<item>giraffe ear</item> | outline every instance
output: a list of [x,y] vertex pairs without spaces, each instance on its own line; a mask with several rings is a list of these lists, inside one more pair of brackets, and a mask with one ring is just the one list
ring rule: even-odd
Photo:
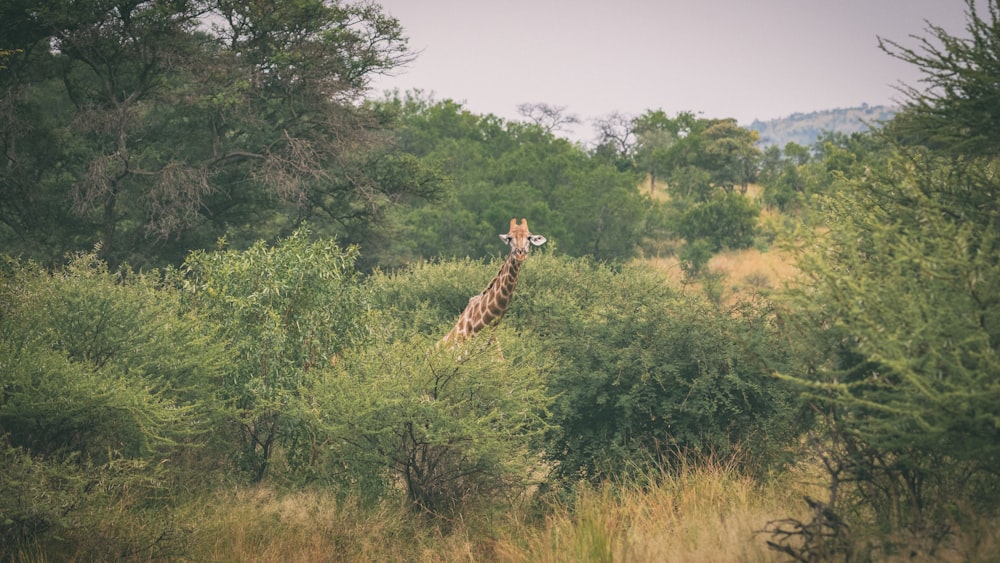
[[533,235],[529,237],[529,241],[536,246],[540,246],[546,243],[547,239],[541,235]]
[[499,237],[505,244],[509,244],[513,237],[509,234],[500,234]]

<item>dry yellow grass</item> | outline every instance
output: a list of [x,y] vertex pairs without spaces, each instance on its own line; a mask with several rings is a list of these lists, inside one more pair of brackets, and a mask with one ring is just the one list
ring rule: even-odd
[[229,494],[220,494],[190,508],[193,512],[185,516],[193,525],[190,550],[195,560],[212,562],[237,561],[258,563],[336,561],[400,561],[435,560],[422,554],[435,551],[448,542],[429,533],[416,534],[406,511],[398,507],[363,508],[355,503],[343,501],[328,493],[313,491],[280,494],[267,487],[237,489]]
[[712,462],[683,467],[677,475],[663,475],[654,485],[621,484],[582,488],[572,504],[549,506],[540,521],[524,506],[503,514],[471,515],[474,520],[451,522],[448,531],[394,503],[365,508],[321,491],[280,494],[267,487],[239,489],[193,503],[182,516],[191,529],[188,554],[197,561],[295,562],[330,561],[428,561],[574,562],[611,561],[743,562],[779,560],[757,532],[771,519],[787,516],[801,497],[797,489],[761,483],[740,474],[734,465]]
[[498,541],[497,559],[501,561],[555,563],[583,561],[678,562],[731,562],[776,561],[781,559],[765,545],[766,536],[756,533],[777,516],[787,516],[791,506],[801,504],[797,489],[761,483],[739,473],[733,466],[719,463],[684,467],[677,475],[665,475],[654,486],[625,485],[584,488],[573,505],[557,508],[539,529],[524,531],[521,537]]
[[[708,271],[719,277],[720,302],[730,304],[740,298],[755,293],[766,293],[794,280],[798,273],[791,257],[785,253],[775,249],[764,252],[752,248],[736,251],[727,251],[713,256],[708,265]],[[647,258],[644,262],[662,271],[677,286],[699,292],[704,290],[704,283],[687,283],[679,261],[675,256],[667,258]]]
[[783,252],[773,249],[763,253],[756,249],[752,248],[738,251],[729,251],[718,254],[711,259],[708,266],[710,272],[724,275],[729,282],[734,292],[744,289],[754,289],[763,290],[776,288],[794,279],[798,273],[791,257]]

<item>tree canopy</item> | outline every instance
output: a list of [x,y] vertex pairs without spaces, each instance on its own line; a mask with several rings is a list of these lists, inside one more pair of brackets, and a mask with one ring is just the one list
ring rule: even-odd
[[375,5],[303,0],[291,2],[169,1],[132,0],[124,2],[6,2],[0,13],[0,45],[13,49],[0,76],[5,95],[0,116],[5,161],[0,198],[0,236],[9,248],[47,260],[99,242],[100,256],[114,263],[178,263],[185,249],[205,247],[224,234],[234,241],[286,234],[304,219],[321,216],[331,233],[353,238],[376,222],[381,208],[407,191],[433,191],[425,181],[412,184],[400,177],[412,171],[402,161],[386,157],[379,118],[359,105],[373,75],[391,70],[409,57],[401,26]]

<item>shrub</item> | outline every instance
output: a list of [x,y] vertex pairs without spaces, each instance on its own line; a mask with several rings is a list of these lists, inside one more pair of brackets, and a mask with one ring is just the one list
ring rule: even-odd
[[752,246],[755,234],[759,209],[744,196],[734,192],[726,192],[718,191],[707,201],[694,203],[683,212],[676,227],[677,234],[689,244],[699,240],[709,241],[712,252],[717,252],[725,248],[732,249],[742,249]]
[[10,260],[0,282],[0,420],[3,473],[0,477],[0,543],[4,547],[37,545],[93,558],[131,553],[144,544],[147,556],[164,547],[156,538],[168,532],[170,524],[146,521],[142,509],[166,502],[163,493],[172,482],[194,476],[185,471],[191,453],[207,441],[213,420],[213,406],[205,389],[218,380],[227,354],[215,339],[216,327],[194,314],[180,314],[176,292],[160,284],[155,275],[143,276],[111,271],[92,255],[79,255],[52,275],[34,264]]
[[747,304],[732,310],[721,310],[701,298],[676,292],[658,272],[641,267],[624,267],[618,273],[602,265],[544,257],[530,270],[525,284],[533,289],[522,298],[516,322],[528,325],[560,359],[549,378],[549,388],[555,397],[547,452],[563,475],[597,477],[669,463],[662,454],[679,450],[725,453],[747,442],[748,464],[762,463],[770,459],[793,433],[793,400],[784,385],[771,378],[767,365],[787,361],[775,338],[767,308]]
[[325,474],[370,498],[387,495],[398,483],[414,507],[438,515],[454,515],[472,506],[523,493],[530,476],[535,474],[541,457],[536,453],[537,437],[545,427],[543,417],[548,403],[539,366],[533,352],[507,331],[500,331],[506,360],[499,359],[487,333],[471,340],[458,350],[435,347],[434,340],[421,336],[397,338],[391,331],[377,331],[369,344],[349,352],[310,389],[311,402],[302,404],[328,439],[316,462],[325,466]]
[[252,481],[262,481],[276,452],[281,450],[292,463],[301,454],[300,423],[287,415],[288,406],[298,398],[300,390],[363,332],[367,305],[357,282],[353,265],[357,255],[356,249],[342,249],[332,240],[310,241],[307,230],[300,230],[272,246],[260,241],[245,251],[192,252],[175,280],[184,290],[184,306],[221,324],[234,358],[218,391],[219,399],[231,407],[227,426],[236,445],[235,458]]

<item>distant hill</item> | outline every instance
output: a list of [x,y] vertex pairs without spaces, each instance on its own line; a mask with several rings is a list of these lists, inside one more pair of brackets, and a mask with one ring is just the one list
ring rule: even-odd
[[861,107],[826,110],[807,113],[797,113],[781,118],[765,121],[755,120],[748,128],[759,133],[761,146],[776,145],[783,148],[789,141],[805,146],[812,146],[822,132],[833,131],[847,134],[869,130],[869,126],[878,126],[878,122],[888,120],[899,110],[895,106],[871,106],[863,103]]

